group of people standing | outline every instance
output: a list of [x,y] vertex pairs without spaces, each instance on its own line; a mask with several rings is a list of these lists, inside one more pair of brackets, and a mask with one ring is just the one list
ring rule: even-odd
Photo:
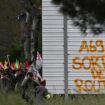
[[[8,85],[12,87],[8,87],[11,88],[13,90],[17,88],[17,86],[23,90],[22,92],[22,96],[25,100],[27,98],[26,93],[28,84],[32,83],[29,81],[34,81],[35,91],[37,91],[37,95],[41,97],[49,97],[49,94],[47,89],[45,88],[46,82],[43,78],[42,75],[42,59],[40,59],[37,57],[36,63],[32,62],[27,62],[29,61],[23,62],[19,62],[17,59],[15,63],[10,63],[6,61],[4,63],[0,63],[0,86],[1,84],[0,88],[1,87],[5,88],[7,85],[4,84],[7,83],[7,79],[8,81],[9,80],[8,83],[11,85]],[[4,82],[3,85],[2,87],[1,82],[1,81]],[[10,78],[8,79],[7,78],[7,77]],[[5,81],[6,79],[6,82],[3,81]],[[29,89],[28,91],[30,91]]]

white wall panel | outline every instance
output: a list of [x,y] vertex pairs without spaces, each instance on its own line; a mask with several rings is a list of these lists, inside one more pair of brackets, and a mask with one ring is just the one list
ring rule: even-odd
[[[105,45],[105,33],[103,33],[99,35],[95,35],[89,32],[89,28],[86,35],[81,33],[78,27],[73,26],[72,19],[71,21],[68,17],[67,27],[68,45],[68,93],[71,94],[101,94],[105,93]],[[50,0],[43,0],[43,13],[42,11],[43,17],[42,16],[43,22],[42,29],[43,35],[43,74],[47,82],[47,87],[51,93],[55,94],[64,94],[64,29],[63,17],[62,15],[59,11],[59,7],[52,4]],[[86,41],[86,46],[82,45],[82,41]],[[97,45],[97,41],[103,41],[98,43]],[[79,56],[79,60],[75,58]],[[89,59],[85,59],[85,57],[89,57]],[[80,53],[80,48],[82,48],[82,50]],[[74,68],[74,66],[78,68],[79,69]],[[72,61],[75,59],[75,62]],[[90,44],[91,42],[92,40],[92,44]],[[85,68],[90,67],[87,69]],[[90,58],[94,57],[93,58],[93,59]],[[103,47],[103,52],[102,50]]]
[[43,26],[42,24],[43,30],[42,29],[43,33],[43,75],[47,82],[47,87],[50,92],[56,94],[64,94],[64,49],[63,44],[64,46],[63,40],[64,42],[63,37],[63,18],[62,13],[61,15],[58,11],[57,12],[58,8],[59,7],[52,5],[51,0],[43,0],[43,13],[42,11],[43,17],[42,16],[43,20]]
[[[105,63],[105,56],[104,58],[105,51],[103,51],[102,53],[102,45],[104,48],[105,44],[105,34],[101,34],[96,36],[89,32],[87,35],[83,35],[78,28],[71,28],[75,26],[70,25],[71,20],[70,22],[68,19],[68,65],[69,69],[68,76],[69,92],[72,94],[100,94],[105,93],[105,86],[104,88],[105,82],[105,66],[104,61]],[[80,48],[84,46],[82,43],[82,41],[86,41],[87,45],[85,46],[91,50],[87,51],[86,47],[80,52]],[[74,64],[73,59],[77,59],[75,58],[78,57],[81,59],[76,61],[78,62]],[[99,45],[97,45],[97,42],[95,42],[99,40],[100,40],[103,42]],[[96,50],[92,51],[93,50],[91,46],[94,46]],[[74,68],[73,65],[76,67],[81,67],[78,69]],[[87,57],[90,59],[82,60],[86,57]],[[92,41],[93,41],[91,45],[90,42]],[[91,57],[94,57],[92,60]],[[84,67],[88,67],[87,69]],[[105,48],[103,49],[105,50]],[[98,57],[100,58],[97,58]],[[75,82],[76,81],[78,82]]]

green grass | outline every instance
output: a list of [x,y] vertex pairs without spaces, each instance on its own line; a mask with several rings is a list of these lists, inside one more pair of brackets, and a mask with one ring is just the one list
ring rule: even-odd
[[[64,98],[65,97],[56,96],[49,100],[46,100],[40,104],[43,105],[104,105],[105,103],[105,95],[96,95],[98,96],[94,95],[76,95],[75,99],[74,97],[73,99],[70,95],[67,101],[65,103]],[[29,104],[25,102],[26,101],[22,99],[20,95],[20,94],[13,92],[5,93],[7,92],[0,91],[0,105],[29,105]],[[39,104],[38,104],[39,102],[36,104],[32,104],[35,105],[41,105]]]
[[56,97],[48,102],[48,105],[104,105],[105,103],[105,95],[96,95],[98,96],[94,95],[76,95],[75,99],[74,97],[73,99],[70,95],[67,101],[65,102],[63,98],[59,97]]
[[0,105],[26,105],[26,102],[23,100],[22,99],[19,94],[12,92],[6,93],[8,92],[0,91]]

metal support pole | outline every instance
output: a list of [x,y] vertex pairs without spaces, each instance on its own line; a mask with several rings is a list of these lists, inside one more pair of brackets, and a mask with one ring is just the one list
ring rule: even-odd
[[64,79],[65,93],[65,99],[69,98],[68,97],[68,42],[67,37],[68,39],[67,34],[67,17],[68,16],[64,15]]

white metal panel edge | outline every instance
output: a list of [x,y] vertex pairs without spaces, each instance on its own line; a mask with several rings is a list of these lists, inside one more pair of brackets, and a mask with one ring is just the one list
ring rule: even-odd
[[[64,46],[63,37],[63,20],[62,13],[61,15],[58,11],[58,7],[54,6],[51,2],[51,0],[43,0],[43,7],[42,5],[43,10],[42,15],[43,13],[42,20],[43,20],[42,23],[43,23],[42,26],[43,40],[42,38],[43,42],[43,76],[46,80],[47,81],[46,85],[49,91],[50,92],[54,94],[64,94],[64,56],[63,52],[64,54],[64,49],[63,44]],[[52,40],[54,41],[51,41]]]

